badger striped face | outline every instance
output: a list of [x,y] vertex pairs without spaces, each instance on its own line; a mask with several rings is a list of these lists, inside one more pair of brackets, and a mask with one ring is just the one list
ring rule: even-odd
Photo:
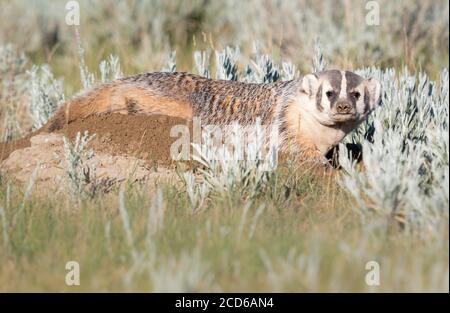
[[332,70],[306,75],[302,81],[302,91],[309,99],[307,106],[309,111],[324,125],[335,125],[343,123],[357,123],[362,122],[373,109],[379,104],[380,98],[380,85],[378,81],[372,78],[366,79],[354,73],[348,71]]

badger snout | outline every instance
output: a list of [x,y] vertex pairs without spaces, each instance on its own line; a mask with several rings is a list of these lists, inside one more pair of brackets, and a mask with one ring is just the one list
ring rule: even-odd
[[355,114],[356,112],[356,110],[354,106],[349,101],[345,100],[340,100],[336,103],[335,108],[335,113],[340,114]]
[[354,121],[356,118],[357,113],[356,111],[356,107],[349,101],[345,99],[341,99],[343,100],[338,100],[332,108],[332,118],[334,121],[339,123],[346,122]]

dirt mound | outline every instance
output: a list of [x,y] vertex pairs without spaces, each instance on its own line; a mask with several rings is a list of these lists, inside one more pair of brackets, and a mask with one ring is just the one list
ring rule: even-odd
[[185,125],[190,127],[190,122],[183,119],[160,115],[149,116],[143,115],[131,115],[115,114],[107,113],[109,114],[95,115],[77,120],[67,125],[59,132],[71,140],[74,140],[78,132],[83,132],[87,130],[90,134],[96,134],[95,138],[92,140],[91,147],[96,151],[114,155],[122,155],[131,156],[165,166],[174,165],[170,154],[170,148],[173,142],[177,140],[177,137],[170,137],[170,132],[173,126],[180,125]]
[[[1,170],[6,173],[17,181],[24,183],[28,182],[36,170],[36,182],[41,186],[58,188],[64,186],[66,168],[63,144],[63,135],[54,133],[50,134],[44,133],[31,137],[29,147],[13,151],[8,158],[1,163]],[[114,156],[103,153],[95,153],[93,157],[89,160],[89,164],[95,171],[95,179],[99,182],[104,181],[112,184],[119,183],[125,180],[140,181],[159,178],[168,178],[173,176],[173,172],[158,166],[158,168],[152,167],[142,160],[133,157],[125,156]]]
[[[73,141],[78,132],[88,131],[90,135],[94,134],[96,135],[91,142],[90,146],[95,151],[109,154],[115,156],[119,155],[130,156],[149,161],[158,165],[171,166],[173,162],[170,156],[170,147],[177,137],[170,137],[170,132],[173,126],[178,125],[187,125],[191,130],[191,123],[183,119],[160,115],[149,116],[143,115],[127,115],[106,113],[108,114],[94,115],[78,120],[66,125],[63,129],[56,132],[63,135]],[[39,131],[21,139],[0,144],[0,159],[5,160],[13,151],[31,146],[30,138],[38,134]]]
[[16,150],[22,149],[30,146],[30,135],[29,135],[25,137],[17,140],[5,142],[1,142],[0,145],[0,161],[2,161],[8,158],[11,153]]
[[63,135],[73,141],[78,132],[88,131],[90,135],[96,134],[88,146],[96,152],[92,161],[96,168],[96,174],[101,179],[110,179],[116,181],[121,181],[128,179],[132,170],[135,180],[142,180],[158,176],[163,173],[165,177],[169,175],[167,169],[173,167],[174,163],[170,155],[170,148],[172,144],[178,137],[171,138],[170,133],[173,126],[180,125],[187,125],[191,130],[190,123],[183,119],[164,116],[157,116],[110,114],[92,116],[72,122],[56,133],[43,133],[36,132],[16,141],[1,143],[0,154],[2,162],[0,166],[1,171],[13,177],[19,181],[27,182],[34,170],[38,166],[38,182],[47,182],[57,185],[64,175],[64,168]]

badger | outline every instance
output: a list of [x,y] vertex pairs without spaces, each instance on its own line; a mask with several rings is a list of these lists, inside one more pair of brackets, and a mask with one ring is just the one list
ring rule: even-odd
[[279,151],[291,154],[301,154],[308,158],[321,160],[350,132],[357,127],[380,102],[380,83],[374,78],[366,79],[350,71],[338,70],[327,70],[321,72],[313,73],[287,81],[280,81],[272,83],[247,83],[229,80],[215,80],[183,72],[164,72],[144,73],[118,79],[98,86],[73,98],[59,108],[39,132],[55,132],[74,120],[94,114],[108,113],[158,115],[172,116],[190,120],[197,116],[204,124],[221,126],[236,123],[244,126],[255,124],[258,120],[262,125],[277,129]]

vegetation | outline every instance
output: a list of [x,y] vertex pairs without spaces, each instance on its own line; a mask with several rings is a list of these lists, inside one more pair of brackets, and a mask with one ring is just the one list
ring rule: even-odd
[[[208,162],[208,155],[224,152],[207,149],[200,154],[201,168],[187,169],[180,164],[177,178],[157,183],[125,183],[105,193],[84,190],[86,173],[96,173],[87,162],[93,152],[85,147],[90,137],[81,135],[75,144],[65,141],[67,188],[65,193],[38,189],[32,176],[28,185],[20,186],[5,176],[0,177],[0,291],[375,291],[449,291],[449,142],[448,1],[379,1],[382,9],[379,27],[364,24],[364,2],[268,1],[135,1],[81,2],[80,41],[74,28],[64,24],[64,1],[0,1],[0,104],[2,140],[20,137],[43,124],[57,107],[77,90],[129,73],[157,70],[187,70],[214,78],[261,82],[291,79],[307,71],[336,67],[352,68],[365,77],[374,76],[382,83],[383,105],[345,141],[362,145],[364,160],[363,171],[346,156],[344,144],[340,148],[340,170],[319,170],[306,164],[280,163],[275,171],[266,171],[258,159],[245,163],[232,161]],[[81,285],[68,287],[65,283],[65,263],[74,260],[80,263]],[[380,286],[370,286],[365,282],[366,264],[372,260],[380,263]],[[24,36],[11,35],[19,28]]]

